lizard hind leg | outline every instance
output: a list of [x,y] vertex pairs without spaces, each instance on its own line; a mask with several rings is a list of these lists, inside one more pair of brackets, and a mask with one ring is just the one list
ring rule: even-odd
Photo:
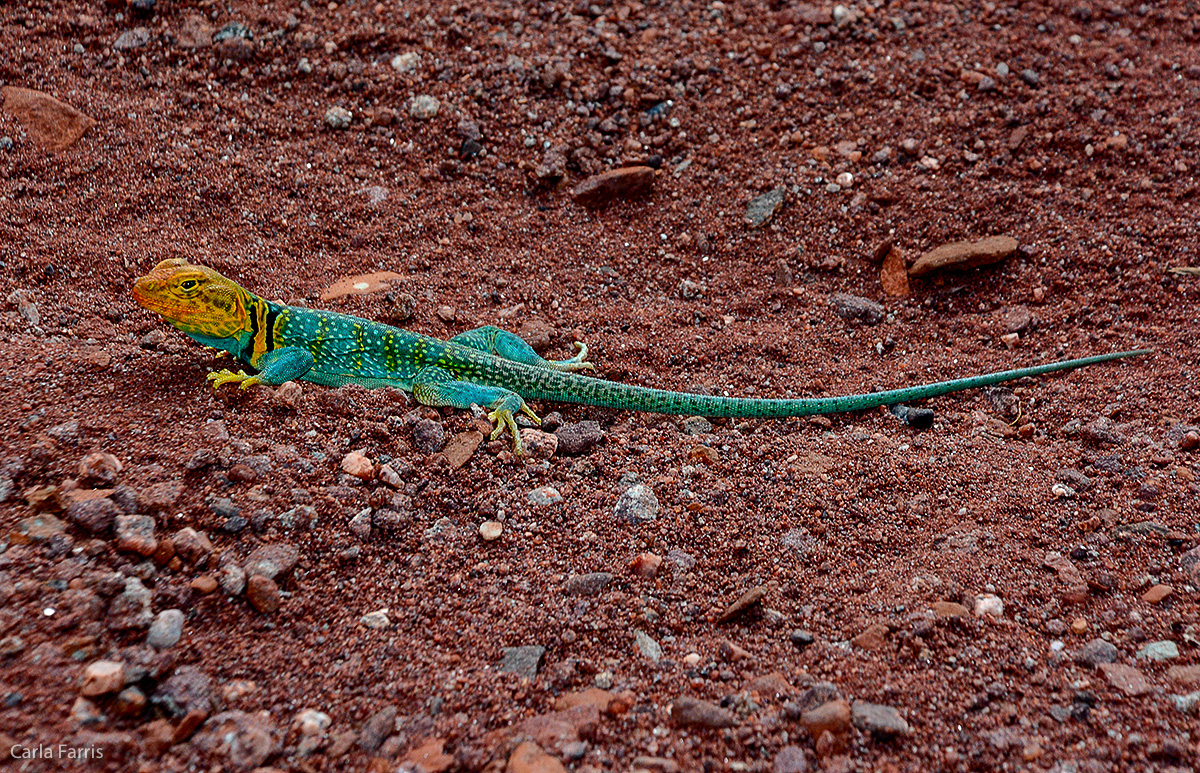
[[524,450],[515,418],[516,413],[523,413],[539,424],[540,420],[519,394],[501,387],[481,385],[455,379],[453,371],[430,365],[418,372],[413,381],[412,392],[419,403],[434,406],[447,406],[459,409],[468,409],[473,404],[489,409],[488,419],[496,425],[490,437],[494,440],[506,431],[512,434],[515,455],[524,456]]
[[576,356],[563,360],[546,360],[536,353],[530,344],[515,334],[493,326],[485,326],[459,334],[450,339],[452,342],[509,360],[541,368],[560,371],[594,370],[594,365],[586,360],[588,349],[586,345],[580,342],[574,342],[578,350]]

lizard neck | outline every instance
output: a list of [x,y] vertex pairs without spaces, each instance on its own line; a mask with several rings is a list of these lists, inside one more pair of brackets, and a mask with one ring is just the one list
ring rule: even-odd
[[245,327],[239,338],[240,350],[235,353],[241,360],[256,367],[261,357],[275,349],[277,345],[276,334],[276,323],[281,313],[285,312],[287,307],[270,301],[248,292],[245,301]]

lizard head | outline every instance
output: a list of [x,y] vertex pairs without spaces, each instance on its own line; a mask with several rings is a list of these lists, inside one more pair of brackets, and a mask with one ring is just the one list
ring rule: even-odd
[[236,283],[210,268],[189,263],[186,259],[170,259],[161,262],[147,275],[136,281],[132,294],[139,305],[162,316],[175,327],[188,334],[216,338],[233,338],[250,328],[247,310],[250,293]]

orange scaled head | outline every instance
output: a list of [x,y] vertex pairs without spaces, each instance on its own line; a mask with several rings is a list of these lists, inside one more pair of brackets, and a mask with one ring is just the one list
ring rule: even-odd
[[137,280],[132,291],[133,296],[139,305],[162,316],[175,327],[189,334],[215,338],[232,338],[250,329],[247,311],[248,291],[210,268],[188,263],[187,259],[170,259],[161,262],[147,275]]

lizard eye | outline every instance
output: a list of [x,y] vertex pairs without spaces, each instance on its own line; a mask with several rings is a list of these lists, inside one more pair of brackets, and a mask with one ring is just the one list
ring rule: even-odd
[[182,281],[180,285],[181,289],[187,290],[191,290],[195,288],[198,284],[197,280],[191,279]]

